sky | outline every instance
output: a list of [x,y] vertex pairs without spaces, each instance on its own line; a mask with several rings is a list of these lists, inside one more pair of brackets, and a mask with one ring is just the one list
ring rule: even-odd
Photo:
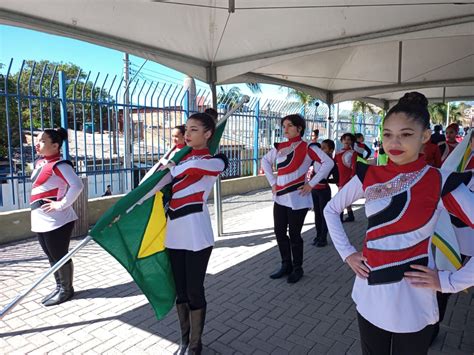
[[[124,56],[122,52],[81,41],[11,26],[0,25],[0,62],[5,65],[0,71],[0,73],[5,74],[12,57],[13,59],[11,73],[19,72],[22,60],[47,60],[56,62],[73,63],[85,70],[93,72],[91,78],[99,72],[101,76],[107,74],[112,77],[116,75],[120,78],[123,72]],[[154,81],[167,82],[175,84],[182,84],[185,75],[172,69],[151,61],[147,61],[141,70],[141,74],[148,79]],[[262,85],[262,99],[270,98],[274,99],[285,100],[288,91],[277,86],[269,85]],[[130,55],[131,68],[137,70],[141,67],[145,59]],[[202,82],[196,81],[197,90],[202,89],[210,90],[208,85]],[[245,85],[238,85],[243,94],[253,95]],[[228,88],[236,85],[224,86]]]

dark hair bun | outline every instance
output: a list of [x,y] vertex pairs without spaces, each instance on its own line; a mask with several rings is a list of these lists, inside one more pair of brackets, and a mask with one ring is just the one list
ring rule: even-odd
[[426,97],[422,94],[418,92],[407,92],[403,97],[399,99],[398,104],[403,105],[417,105],[422,106],[426,108],[428,105],[428,101]]
[[61,127],[59,128],[56,129],[56,130],[58,134],[63,141],[67,140],[68,136],[68,131]]

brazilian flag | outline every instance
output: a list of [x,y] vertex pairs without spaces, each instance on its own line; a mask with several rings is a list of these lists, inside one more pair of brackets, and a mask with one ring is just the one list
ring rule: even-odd
[[[174,305],[175,297],[175,288],[169,258],[164,245],[166,230],[166,218],[163,203],[163,195],[169,193],[169,186],[166,186],[156,193],[149,195],[166,175],[170,173],[167,169],[153,174],[140,185],[122,198],[103,215],[90,232],[93,239],[119,262],[130,274],[152,306],[158,319],[162,319]],[[219,142],[225,128],[226,119],[218,124],[209,145],[212,155],[218,149]],[[172,159],[177,164],[191,149],[186,147],[174,155]]]

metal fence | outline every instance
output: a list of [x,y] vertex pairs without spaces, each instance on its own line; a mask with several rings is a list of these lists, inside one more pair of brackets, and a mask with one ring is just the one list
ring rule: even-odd
[[[89,198],[101,196],[109,184],[114,194],[127,192],[136,186],[148,169],[156,163],[171,146],[171,134],[172,128],[185,122],[192,113],[202,111],[211,106],[212,98],[210,91],[202,89],[193,94],[182,86],[164,82],[153,82],[137,79],[125,84],[125,79],[106,75],[86,73],[78,69],[66,73],[61,65],[53,67],[30,61],[23,61],[18,72],[12,73],[13,58],[0,75],[0,211],[27,208],[31,185],[30,176],[36,156],[34,146],[35,135],[45,128],[61,126],[68,129],[69,140],[62,151],[68,152],[78,174],[88,178]],[[308,107],[296,102],[272,100],[262,100],[255,97],[229,119],[219,150],[229,157],[230,165],[222,177],[227,178],[259,174],[260,159],[271,147],[272,143],[283,139],[280,121],[283,116],[294,113],[299,113],[305,116],[307,123],[306,140],[312,130],[318,128],[321,138],[337,137],[340,131],[347,131],[348,122],[342,118],[328,123],[328,107],[324,104]],[[218,111],[221,116],[232,106],[236,98],[222,92],[218,97]],[[376,123],[371,127],[362,119],[363,132],[375,132]]]

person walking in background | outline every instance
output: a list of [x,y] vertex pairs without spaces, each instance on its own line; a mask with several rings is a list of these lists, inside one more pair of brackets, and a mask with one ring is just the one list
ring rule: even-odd
[[[72,207],[72,205],[79,196],[83,188],[82,181],[76,174],[70,161],[61,159],[60,151],[63,141],[67,140],[67,131],[62,128],[57,129],[46,129],[38,135],[35,147],[36,152],[41,158],[35,162],[31,178],[32,186],[30,201],[31,213],[31,230],[36,233],[40,244],[52,267],[68,253],[71,236],[75,222],[78,218]],[[58,305],[72,298],[74,294],[73,283],[73,263],[71,259],[58,270],[54,275],[56,282],[56,288],[41,301],[46,306]]]
[[112,185],[107,185],[106,190],[102,196],[102,197],[106,196],[110,196],[112,195],[111,186]]
[[[281,143],[275,143],[275,147],[270,150],[262,159],[262,167],[268,181],[272,188],[274,205],[273,213],[274,221],[274,230],[281,257],[281,266],[279,270],[269,276],[273,279],[277,279],[289,274],[287,283],[297,283],[303,275],[303,240],[301,236],[301,232],[308,209],[312,207],[312,201],[310,193],[314,187],[329,174],[333,165],[333,160],[314,144],[309,145],[302,140],[306,126],[304,118],[296,114],[284,116],[281,122],[284,135],[288,140]],[[305,181],[309,166],[314,160],[320,164],[309,182]],[[273,173],[273,167],[275,163],[277,170],[277,177]]]

